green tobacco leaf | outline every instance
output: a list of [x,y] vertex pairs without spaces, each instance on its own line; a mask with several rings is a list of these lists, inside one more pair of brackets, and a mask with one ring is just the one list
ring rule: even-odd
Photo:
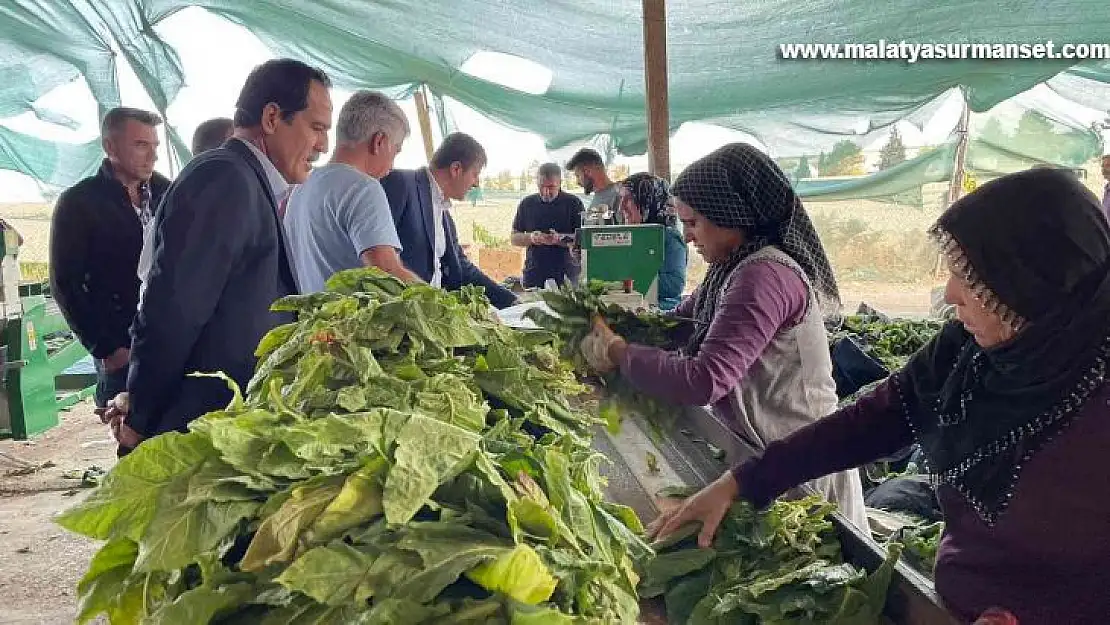
[[[680,579],[668,588],[664,596],[668,625],[711,625],[717,622],[716,618],[710,621],[709,612],[716,599],[710,594],[712,575],[711,571],[705,570],[699,573]],[[754,624],[754,619],[746,620],[742,618],[733,622],[745,625]]]
[[[116,612],[120,599],[124,594],[125,582],[131,574],[138,550],[136,543],[126,538],[117,538],[105,543],[93,557],[85,574],[77,585],[77,592],[80,599],[77,617],[78,625],[88,622],[99,614]],[[141,615],[135,614],[130,617],[129,623],[137,622]],[[113,619],[113,623],[124,622]]]
[[188,374],[188,377],[209,378],[213,378],[218,379],[224,382],[232,392],[233,397],[227,408],[228,411],[239,411],[245,408],[243,395],[239,386],[231,377],[222,372],[195,372]]
[[265,496],[250,488],[250,486],[272,488],[272,483],[240,474],[230,465],[213,456],[187,481],[178,481],[161,492],[158,508],[139,546],[139,556],[136,565],[136,571],[174,571],[191,563],[200,555],[211,551],[232,534],[241,519],[251,518],[260,507]]
[[384,457],[378,456],[347,477],[340,491],[315,520],[308,533],[308,541],[312,543],[323,543],[339,536],[353,528],[382,515],[383,478],[388,466]]
[[488,405],[477,395],[466,386],[465,381],[455,375],[443,374],[424,380],[415,396],[415,408],[440,420],[474,432],[480,432],[485,428]]
[[146,572],[162,571],[169,572],[182,568],[191,563],[200,555],[214,549],[234,531],[242,519],[252,517],[262,503],[254,501],[208,502],[191,502],[187,500],[180,505],[169,505],[169,496],[174,491],[166,491],[163,500],[166,504],[158,510],[140,544],[139,556],[135,566],[136,570]]
[[301,357],[296,369],[296,376],[294,380],[285,391],[285,399],[289,405],[295,408],[300,407],[303,401],[308,400],[312,394],[326,391],[327,382],[332,376],[334,357],[326,351],[327,346],[316,346]]
[[410,520],[425,503],[442,482],[461,471],[473,458],[480,440],[478,435],[453,425],[418,415],[413,415],[396,436],[397,445],[394,455],[394,465],[390,470],[385,484],[384,497],[384,508],[387,521],[391,523],[404,523]]
[[422,566],[412,574],[402,579],[395,579],[392,589],[378,591],[395,597],[411,599],[423,603],[429,602],[466,572],[481,564],[504,556],[512,552],[512,546],[506,539],[462,525],[439,522],[413,523],[401,532],[395,547],[415,554],[419,557]]
[[258,460],[278,442],[273,436],[276,426],[282,422],[282,417],[263,410],[252,410],[230,419],[212,419],[201,417],[190,424],[190,431],[204,435],[216,449],[222,459],[243,473],[256,474]]
[[570,475],[569,459],[563,453],[549,448],[544,455],[543,461],[546,467],[545,482],[552,505],[560,512],[563,519],[575,534],[591,546],[597,556],[608,562],[613,562],[613,556],[608,540],[599,532],[590,503],[583,494],[573,487]]
[[207,625],[221,615],[233,612],[235,608],[248,600],[254,594],[254,586],[249,583],[234,583],[224,586],[215,587],[204,585],[188,590],[161,608],[143,623],[154,625]]
[[543,606],[531,606],[518,604],[511,607],[510,625],[584,625],[591,622],[587,619],[572,616],[564,613],[554,608]]
[[375,600],[372,609],[358,621],[358,625],[396,625],[402,623],[417,625],[428,623],[442,624],[451,612],[451,606],[446,603],[439,603],[431,605],[426,605],[410,600],[388,597]]
[[240,563],[242,569],[248,571],[259,571],[269,565],[287,562],[301,549],[301,534],[311,526],[341,490],[344,482],[343,475],[310,479],[292,488],[289,496],[274,495],[284,499],[279,508],[271,515],[263,520]]
[[299,324],[295,323],[287,323],[276,327],[272,329],[264,335],[255,351],[255,356],[260,359],[266,358],[275,350],[282,345],[290,341],[299,328]]
[[420,285],[407,288],[401,299],[383,304],[379,311],[383,317],[395,320],[398,325],[405,328],[409,335],[443,348],[467,347],[481,344],[481,338],[473,327],[473,323],[465,308],[457,303],[454,298],[433,287]]
[[684,550],[658,555],[646,564],[644,572],[641,595],[647,597],[652,597],[662,594],[667,585],[674,580],[706,568],[717,557],[717,552],[712,548]]
[[535,551],[526,545],[520,544],[510,552],[502,555],[492,561],[481,564],[466,573],[468,578],[490,591],[502,593],[521,603],[533,605],[547,601],[555,590],[557,582]]
[[288,589],[302,593],[321,603],[337,606],[363,602],[374,594],[368,576],[376,558],[372,555],[339,541],[326,546],[313,548],[298,558],[277,578],[277,582]]
[[204,436],[194,433],[169,432],[143,442],[130,454],[124,457],[104,478],[100,486],[84,501],[69,509],[56,518],[57,523],[68,530],[93,538],[104,540],[113,537],[126,537],[136,542],[140,540],[154,514],[161,492],[178,481],[186,481],[214,452]]

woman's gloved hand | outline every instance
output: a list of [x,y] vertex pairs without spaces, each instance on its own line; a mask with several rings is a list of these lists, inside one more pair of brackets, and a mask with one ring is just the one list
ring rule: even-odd
[[608,373],[617,368],[611,353],[611,348],[619,342],[623,344],[623,339],[612,331],[606,323],[599,317],[594,317],[592,331],[582,340],[580,349],[590,366],[599,373]]

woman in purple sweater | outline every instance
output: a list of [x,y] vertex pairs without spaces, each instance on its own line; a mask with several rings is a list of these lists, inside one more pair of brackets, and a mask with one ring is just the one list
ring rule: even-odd
[[[693,336],[681,352],[669,352],[648,346],[627,344],[599,320],[582,349],[593,368],[603,372],[619,367],[622,376],[640,392],[679,405],[712,406],[717,414],[749,441],[760,448],[832,412],[837,402],[822,311],[839,308],[838,290],[826,255],[809,218],[782,171],[770,158],[747,144],[729,144],[689,166],[677,179],[671,191],[687,238],[711,265],[701,286],[675,309],[677,316],[696,318]],[[809,485],[834,503],[859,527],[867,528],[862,488],[857,472],[853,468],[834,475],[818,477]]]
[[926,471],[935,478],[946,524],[935,567],[935,588],[953,613],[969,621],[993,606],[1012,612],[1022,625],[1110,624],[1110,489],[1105,460],[1110,452],[1110,385],[1107,358],[1110,353],[1110,231],[1097,198],[1066,172],[1038,168],[990,182],[947,209],[932,231],[951,262],[945,299],[956,307],[959,322],[951,322],[900,371],[859,402],[769,445],[763,457],[734,468],[652,526],[663,537],[690,520],[703,522],[700,543],[707,546],[733,499],[740,496],[762,507],[795,484],[834,471],[867,463],[917,441],[924,451]]

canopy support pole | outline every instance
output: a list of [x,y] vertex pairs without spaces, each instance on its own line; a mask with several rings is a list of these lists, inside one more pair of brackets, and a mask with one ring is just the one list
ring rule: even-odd
[[667,51],[667,33],[665,0],[642,0],[643,11],[644,57],[647,115],[648,113],[648,141],[649,171],[654,175],[670,180],[668,76]]
[[948,195],[948,204],[950,205],[959,199],[963,186],[965,175],[965,162],[969,141],[969,126],[970,109],[966,98],[961,89],[961,94],[963,101],[963,108],[960,120],[956,130],[958,139],[956,147],[953,172]]
[[[962,191],[965,177],[965,162],[969,141],[969,126],[970,108],[966,96],[961,89],[963,107],[960,119],[956,128],[957,139],[952,176],[949,189],[946,207],[950,206],[959,199]],[[934,269],[934,277],[940,279],[947,275],[949,271],[947,263],[947,257],[942,253],[938,253]]]
[[426,157],[429,165],[431,164],[434,148],[431,122],[424,85],[422,83],[416,91],[414,96],[418,119]]

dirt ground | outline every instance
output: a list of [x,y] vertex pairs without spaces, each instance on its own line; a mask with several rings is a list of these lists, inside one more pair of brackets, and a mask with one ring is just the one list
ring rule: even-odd
[[98,543],[70,533],[52,523],[51,517],[87,496],[89,489],[81,487],[80,474],[94,465],[107,471],[115,462],[115,443],[108,429],[93,415],[91,402],[84,402],[61,414],[59,425],[29,441],[0,440],[0,452],[43,468],[27,474],[6,458],[0,456],[0,596],[3,600],[0,610],[0,625],[57,625],[73,623],[77,605],[75,588],[89,560],[98,547]]

